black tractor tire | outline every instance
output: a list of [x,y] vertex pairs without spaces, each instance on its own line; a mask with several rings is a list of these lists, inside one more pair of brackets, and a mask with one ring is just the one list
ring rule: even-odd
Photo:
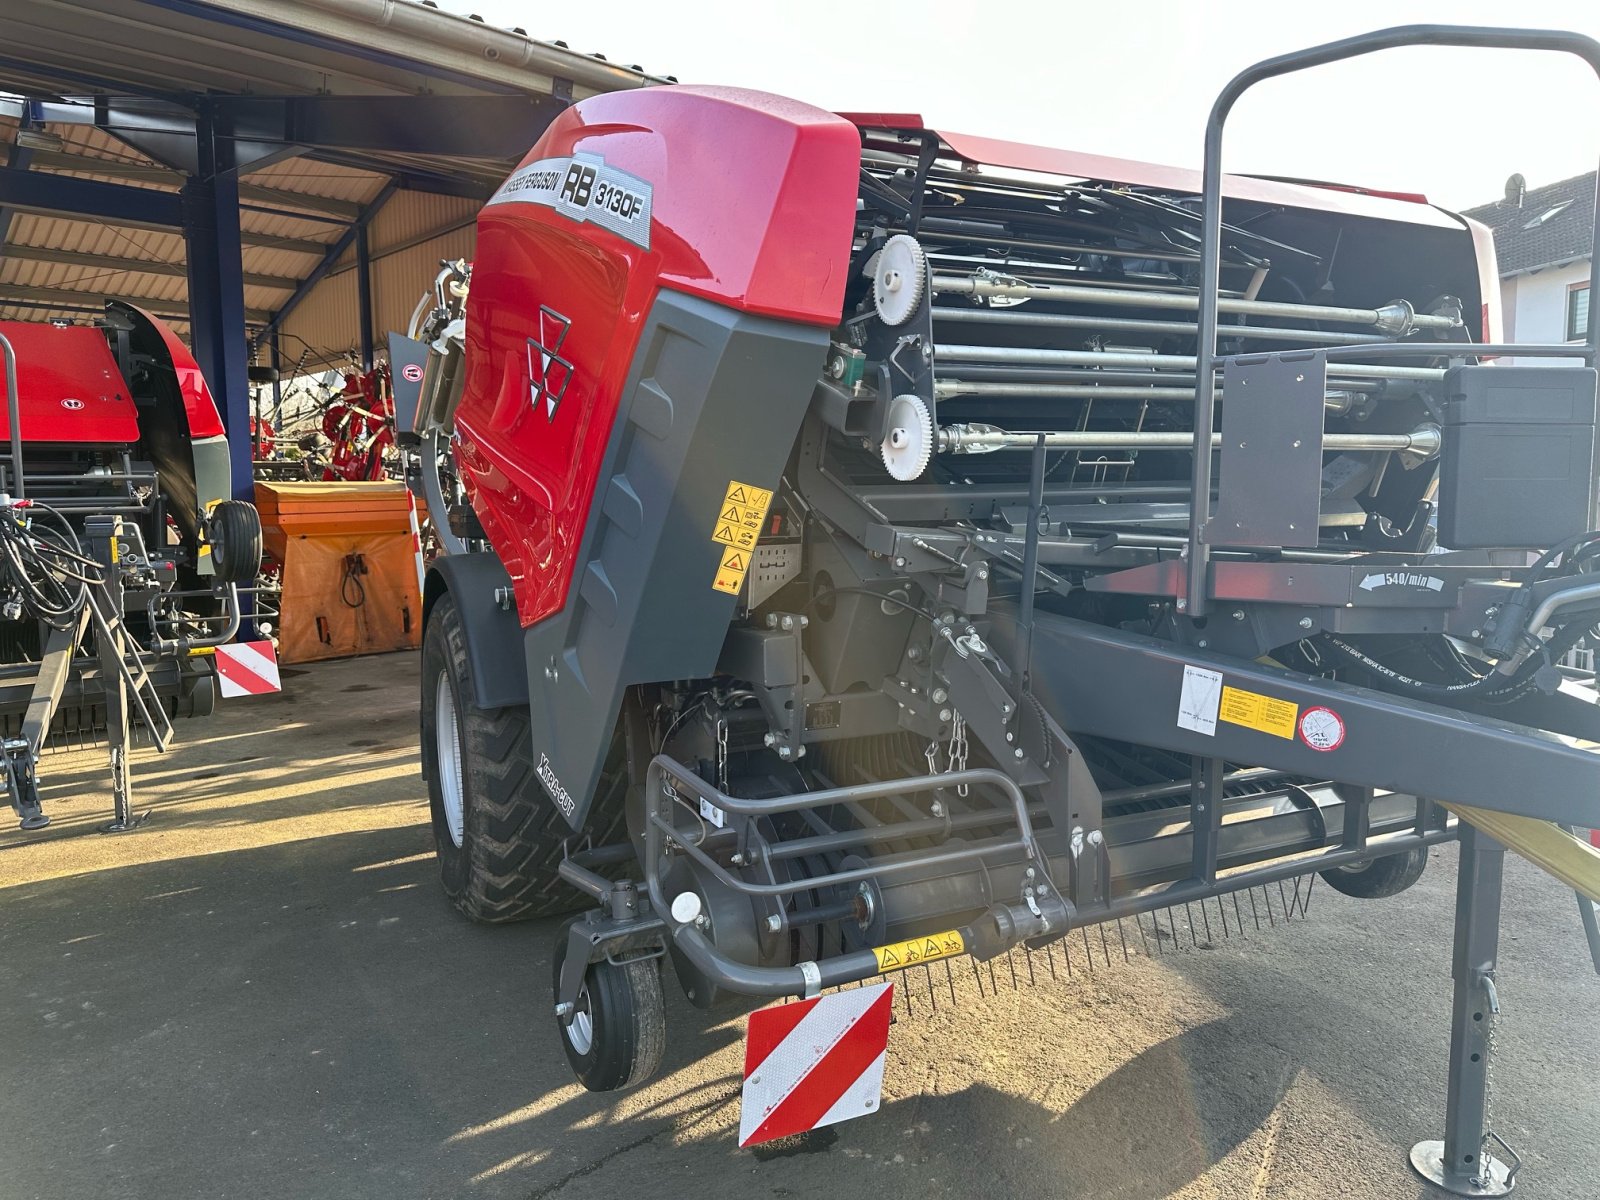
[[262,530],[259,514],[254,506],[248,502],[230,499],[219,502],[211,510],[206,527],[215,577],[222,582],[244,585],[254,583],[258,574],[263,553]]
[[[572,1072],[588,1091],[607,1092],[630,1088],[646,1082],[658,1070],[665,1047],[665,1008],[659,958],[649,957],[619,962],[604,960],[588,965],[575,1013],[567,1020],[556,1016],[557,1032]],[[553,957],[553,991],[557,996],[568,944],[569,922],[562,925]]]
[[[448,593],[434,604],[424,631],[421,659],[421,762],[428,793],[435,847],[444,890],[455,908],[474,921],[494,924],[565,913],[587,906],[589,899],[559,878],[558,869],[573,831],[535,777],[530,735],[530,711],[525,705],[484,710],[475,704],[472,671],[459,609]],[[586,831],[599,846],[623,838],[623,804],[627,779],[619,735],[590,810]],[[440,719],[451,720],[455,736],[440,737]]]
[[1321,872],[1322,878],[1337,891],[1358,899],[1374,899],[1391,897],[1411,887],[1422,877],[1428,861],[1428,847],[1419,847],[1409,851],[1380,857],[1355,867],[1338,867]]

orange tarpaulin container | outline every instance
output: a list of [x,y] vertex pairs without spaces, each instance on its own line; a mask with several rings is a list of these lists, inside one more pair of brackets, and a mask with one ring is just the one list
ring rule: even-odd
[[401,482],[355,483],[257,483],[256,502],[262,518],[264,549],[281,567],[282,585],[278,657],[287,664],[418,647],[420,640],[421,605],[407,491]]

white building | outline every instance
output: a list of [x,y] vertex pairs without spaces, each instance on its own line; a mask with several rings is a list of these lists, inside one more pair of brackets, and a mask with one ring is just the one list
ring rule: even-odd
[[[1466,211],[1466,215],[1493,229],[1501,284],[1504,338],[1507,342],[1541,343],[1582,342],[1586,336],[1589,306],[1589,280],[1593,233],[1596,174],[1592,172],[1529,191],[1521,175],[1512,175],[1503,200]],[[1577,359],[1528,360],[1547,363],[1578,363]]]

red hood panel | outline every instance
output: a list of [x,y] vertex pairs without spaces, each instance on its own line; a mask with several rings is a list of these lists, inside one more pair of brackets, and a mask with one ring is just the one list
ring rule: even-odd
[[[1203,180],[1198,170],[1052,148],[941,130],[934,131],[954,158],[989,167],[1200,194]],[[1462,228],[1462,221],[1416,198],[1402,198],[1332,184],[1300,183],[1244,175],[1224,175],[1223,195],[1231,199],[1454,229]],[[840,115],[863,129],[886,129],[909,132],[921,128],[921,119],[914,114],[846,113]]]
[[[134,443],[140,438],[135,406],[104,336],[97,328],[0,321],[0,333],[10,340],[16,353],[20,403],[21,432],[26,443]],[[9,438],[9,402],[3,377],[0,373],[0,439]]]

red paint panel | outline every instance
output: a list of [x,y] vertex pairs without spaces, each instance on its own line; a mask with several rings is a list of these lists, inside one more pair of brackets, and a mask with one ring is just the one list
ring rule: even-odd
[[747,1027],[744,1075],[747,1079],[783,1041],[818,1002],[816,998],[762,1008],[750,1014]]
[[[40,323],[0,322],[0,330],[13,345],[17,360],[21,431],[26,443],[132,443],[139,439],[137,411],[102,331],[88,326],[57,326]],[[9,401],[3,376],[0,372],[0,440],[10,436]]]
[[127,305],[155,329],[161,338],[178,379],[192,438],[198,439],[223,435],[225,431],[215,402],[198,364],[187,347],[163,321],[149,313],[132,305]]
[[[935,131],[951,155],[969,162],[1004,169],[1027,171],[1200,194],[1202,187],[1201,173],[1195,170],[944,131]],[[1418,194],[1368,189],[1313,181],[1301,182],[1225,174],[1222,194],[1228,198],[1458,229],[1460,222],[1442,211],[1426,207],[1426,198]],[[876,113],[841,114],[862,129],[884,129],[905,132],[921,128],[921,120],[914,114]]]
[[[860,141],[853,126],[832,114],[763,93],[721,88],[667,87],[600,95],[570,108],[556,120],[523,162],[589,154],[651,186],[649,249],[591,222],[578,222],[539,204],[516,200],[489,204],[480,215],[473,283],[468,303],[467,376],[456,418],[456,458],[475,509],[512,579],[521,622],[528,625],[563,607],[620,397],[649,309],[660,287],[695,294],[743,311],[830,327],[841,317],[855,206]],[[570,321],[559,353],[571,366],[565,392],[552,418],[531,394],[528,339],[539,337],[542,305]]]

